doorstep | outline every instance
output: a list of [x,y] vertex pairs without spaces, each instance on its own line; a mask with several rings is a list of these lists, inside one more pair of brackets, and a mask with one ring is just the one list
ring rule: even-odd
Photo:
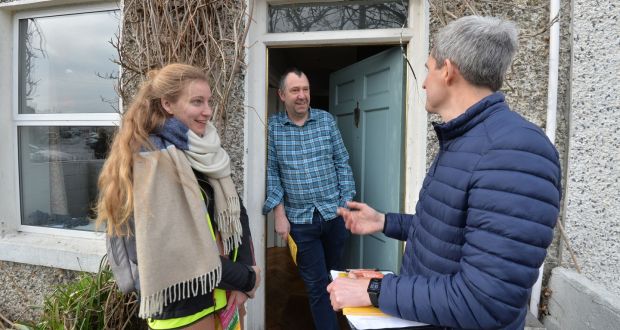
[[526,323],[524,329],[525,330],[546,330],[546,327],[532,314],[528,311],[526,318]]

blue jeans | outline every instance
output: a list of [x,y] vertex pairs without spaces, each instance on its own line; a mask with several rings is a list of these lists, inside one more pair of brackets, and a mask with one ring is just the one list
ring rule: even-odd
[[322,330],[339,329],[337,317],[331,306],[330,300],[326,288],[329,283],[329,269],[340,269],[344,245],[349,233],[346,229],[341,216],[325,222],[319,212],[315,210],[313,217],[312,224],[291,224],[290,234],[297,245],[297,263],[300,275],[305,283],[315,327]]

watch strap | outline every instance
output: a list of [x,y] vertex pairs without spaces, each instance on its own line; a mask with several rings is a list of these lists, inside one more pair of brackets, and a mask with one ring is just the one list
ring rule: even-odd
[[379,307],[379,297],[381,286],[382,279],[376,278],[372,278],[369,283],[367,291],[368,294],[372,305],[375,307]]

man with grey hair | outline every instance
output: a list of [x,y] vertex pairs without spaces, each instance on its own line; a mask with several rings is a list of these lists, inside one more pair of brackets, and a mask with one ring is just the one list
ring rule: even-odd
[[440,145],[439,152],[428,171],[420,192],[415,215],[387,213],[382,215],[364,203],[349,202],[348,209],[339,208],[349,230],[358,235],[382,231],[389,237],[407,241],[400,275],[387,275],[382,279],[337,279],[327,287],[334,310],[352,306],[375,305],[388,314],[445,328],[490,329],[523,329],[527,312],[527,302],[550,243],[560,206],[561,174],[557,151],[540,129],[509,109],[499,89],[517,48],[517,27],[512,23],[498,18],[471,16],[455,20],[439,31],[427,63],[428,72],[423,86],[426,90],[426,110],[441,116],[443,123],[434,123]]

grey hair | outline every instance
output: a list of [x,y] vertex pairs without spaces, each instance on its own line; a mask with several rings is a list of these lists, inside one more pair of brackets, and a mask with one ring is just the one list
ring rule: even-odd
[[505,74],[518,48],[518,29],[515,23],[495,17],[467,16],[453,21],[441,29],[436,36],[434,46],[431,51],[431,56],[437,61],[437,68],[443,67],[445,60],[448,59],[457,66],[463,78],[473,85],[488,87],[494,92],[501,88]]
[[291,73],[293,73],[299,77],[303,77],[301,76],[306,74],[305,73],[297,68],[293,67],[285,70],[283,74],[281,75],[279,83],[279,90],[283,92],[285,91],[285,84],[287,76]]

